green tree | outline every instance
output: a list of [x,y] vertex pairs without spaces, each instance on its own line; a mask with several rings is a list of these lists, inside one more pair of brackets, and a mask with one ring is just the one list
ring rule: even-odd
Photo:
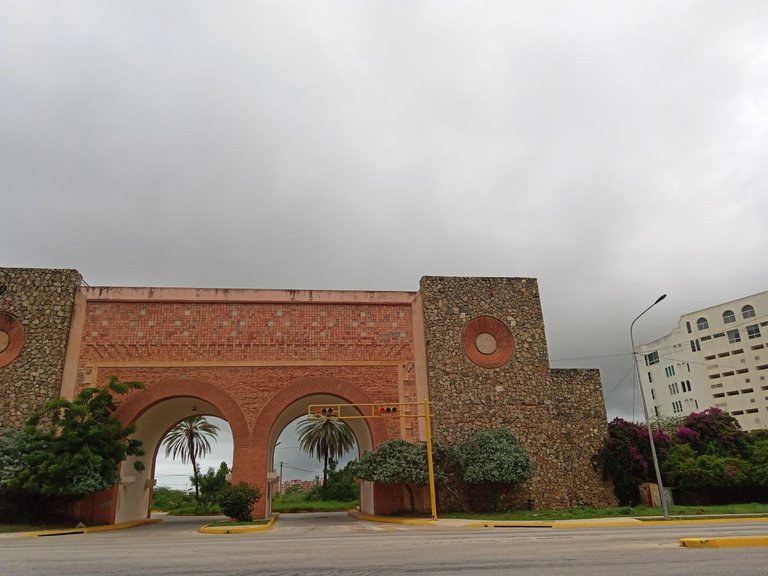
[[[118,465],[129,456],[142,456],[144,452],[139,441],[128,438],[134,431],[133,427],[124,427],[114,416],[116,397],[143,386],[138,382],[120,382],[114,375],[104,388],[85,387],[72,401],[62,398],[49,401],[43,410],[33,416],[23,430],[2,435],[0,442],[0,491],[8,500],[17,497],[21,499],[29,498],[38,503],[41,510],[53,508],[59,503],[77,499],[114,485],[119,479]],[[143,463],[138,459],[133,466],[138,470],[144,469]]]
[[463,480],[467,483],[475,485],[482,485],[489,494],[486,507],[497,508],[499,488],[503,485],[517,484],[529,479],[532,475],[534,469],[526,449],[519,445],[514,435],[507,429],[492,429],[477,432],[467,441],[459,445],[456,449],[457,458],[460,466]]
[[329,459],[338,460],[355,447],[355,437],[348,425],[344,421],[333,418],[309,418],[299,423],[297,428],[300,447],[323,462],[323,488],[327,483]]
[[199,503],[199,470],[197,464],[198,458],[203,457],[211,451],[210,439],[216,440],[219,430],[217,426],[209,421],[203,415],[193,415],[182,420],[170,429],[162,441],[165,448],[165,456],[174,459],[179,458],[184,465],[189,460],[193,468],[193,483],[195,490],[195,498]]
[[328,465],[328,476],[326,486],[316,486],[311,488],[308,492],[306,498],[309,501],[333,500],[338,501],[352,501],[358,499],[359,495],[358,483],[355,479],[353,472],[356,462],[352,459],[343,469],[337,470],[337,461],[331,458]]
[[759,439],[754,443],[751,461],[753,466],[752,473],[752,481],[754,485],[768,488],[768,439]]
[[[389,484],[403,484],[408,491],[411,512],[415,512],[415,496],[414,489],[419,486],[426,486],[429,481],[427,451],[425,443],[413,444],[401,439],[385,440],[373,450],[364,453],[352,467],[353,474],[358,479]],[[441,481],[445,479],[445,475],[440,456],[445,450],[433,444],[435,459],[435,479]]]
[[222,462],[217,470],[210,466],[204,474],[199,475],[198,480],[200,495],[200,501],[204,510],[207,510],[213,503],[217,501],[222,491],[229,483],[226,477],[230,473],[230,469],[225,462]]

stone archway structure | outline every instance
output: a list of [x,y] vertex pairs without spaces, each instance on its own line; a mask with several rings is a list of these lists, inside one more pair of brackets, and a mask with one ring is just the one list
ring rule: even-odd
[[[608,427],[598,370],[551,369],[549,362],[537,281],[529,278],[475,278],[423,277],[418,292],[384,292],[230,289],[82,287],[77,271],[0,268],[0,314],[20,325],[14,330],[0,326],[5,355],[0,366],[0,428],[22,424],[31,412],[56,395],[71,399],[83,387],[105,385],[111,376],[144,382],[144,388],[121,400],[117,414],[124,424],[135,423],[148,451],[155,455],[160,437],[173,423],[194,412],[224,417],[232,428],[234,443],[233,479],[258,484],[265,493],[274,475],[274,444],[287,419],[304,412],[303,404],[328,399],[356,403],[432,402],[434,439],[450,444],[464,441],[477,429],[508,427],[531,453],[536,472],[533,478],[510,493],[506,504],[548,509],[577,505],[602,506],[616,501],[593,464],[593,456],[601,447]],[[153,481],[151,469],[137,475],[128,461],[122,465],[120,485],[83,503],[76,514],[95,521],[116,522],[147,516]],[[415,418],[360,422],[356,433],[363,450],[391,437],[413,442],[424,439],[423,423]],[[402,492],[377,485],[368,498],[371,512],[393,512],[406,505]],[[469,497],[458,489],[439,494],[439,509],[461,507]],[[266,503],[260,502],[257,514],[268,514]]]

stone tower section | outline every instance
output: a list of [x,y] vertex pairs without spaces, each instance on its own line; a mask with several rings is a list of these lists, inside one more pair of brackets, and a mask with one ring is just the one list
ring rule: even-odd
[[[595,456],[603,444],[607,430],[606,414],[598,370],[562,370],[550,368],[537,281],[530,278],[482,278],[424,277],[419,284],[423,307],[429,389],[433,406],[435,439],[452,445],[464,441],[475,431],[492,428],[509,428],[530,453],[535,467],[534,478],[503,495],[499,505],[543,509],[581,505],[602,506],[615,503],[612,491],[601,479]],[[465,506],[471,495],[453,492],[444,494],[443,507]]]
[[0,268],[0,429],[22,425],[32,413],[41,408],[49,400],[58,397],[60,391],[76,293],[82,277],[76,270]]

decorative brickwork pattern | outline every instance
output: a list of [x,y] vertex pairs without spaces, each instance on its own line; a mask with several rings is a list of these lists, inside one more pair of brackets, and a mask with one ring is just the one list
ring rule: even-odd
[[[142,381],[148,389],[183,377],[210,382],[237,399],[252,429],[268,399],[293,383],[310,378],[332,378],[357,387],[378,402],[416,401],[412,343],[412,321],[410,305],[251,303],[228,304],[208,302],[116,302],[89,300],[86,309],[77,386],[104,385],[110,376]],[[412,441],[418,441],[418,421],[411,419],[403,423],[402,436]],[[394,436],[401,436],[398,423],[390,425]]]
[[[11,321],[3,332],[9,336],[4,350],[14,352],[14,357],[0,367],[0,428],[21,426],[32,413],[41,408],[45,402],[58,396],[61,386],[64,360],[71,322],[75,292],[81,281],[80,274],[74,270],[0,268],[0,313],[6,313],[18,321],[23,329],[22,333],[14,329]],[[16,349],[22,337],[21,350]]]
[[[603,483],[591,460],[600,449],[608,428],[598,370],[550,370],[537,282],[532,278],[464,278],[424,277],[420,284],[423,301],[430,394],[433,403],[435,439],[451,444],[465,441],[476,430],[491,428],[509,428],[529,451],[535,465],[535,475],[531,480],[503,495],[501,505],[542,508],[560,508],[578,505],[602,506],[615,503],[611,488]],[[504,323],[510,330],[515,342],[515,352],[506,363],[496,368],[483,368],[470,360],[461,344],[465,328],[473,318],[488,315]],[[441,492],[441,507],[462,508],[468,505],[470,493],[453,490]]]

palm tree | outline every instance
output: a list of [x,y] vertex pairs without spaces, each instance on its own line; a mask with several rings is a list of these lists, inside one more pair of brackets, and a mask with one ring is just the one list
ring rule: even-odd
[[197,464],[198,457],[203,457],[211,451],[210,439],[216,440],[219,429],[216,425],[210,422],[203,415],[194,415],[180,421],[168,431],[162,442],[165,447],[165,456],[175,460],[178,456],[184,465],[189,459],[193,467],[193,476],[196,500],[199,500],[199,472]]
[[323,461],[323,487],[326,486],[329,459],[337,460],[349,451],[354,448],[356,441],[354,435],[345,421],[329,418],[311,418],[301,422],[297,428],[300,447]]

